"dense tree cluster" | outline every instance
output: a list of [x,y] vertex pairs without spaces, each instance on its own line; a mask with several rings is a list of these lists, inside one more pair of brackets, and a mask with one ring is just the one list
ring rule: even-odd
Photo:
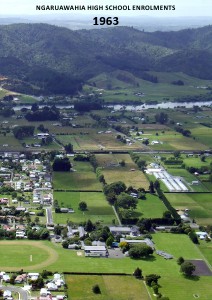
[[23,139],[27,137],[33,136],[34,135],[34,131],[35,127],[33,126],[17,126],[13,129],[13,133],[15,137],[15,138],[19,139]]
[[58,171],[63,172],[69,172],[71,168],[72,165],[71,164],[69,158],[65,157],[63,158],[55,158],[52,166],[53,170],[53,171],[58,172]]

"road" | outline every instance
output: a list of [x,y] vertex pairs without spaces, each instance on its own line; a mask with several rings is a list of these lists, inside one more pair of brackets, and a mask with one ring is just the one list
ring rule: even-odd
[[47,207],[46,210],[47,224],[53,224],[52,207],[51,209],[51,207]]
[[19,295],[19,299],[22,300],[28,300],[28,292],[24,290],[21,288],[13,286],[6,286],[0,285],[0,289],[4,291],[7,290],[8,290],[12,292],[18,293]]

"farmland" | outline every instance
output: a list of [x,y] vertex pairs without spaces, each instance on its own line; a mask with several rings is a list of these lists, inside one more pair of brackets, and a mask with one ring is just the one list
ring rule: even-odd
[[[54,198],[57,199],[61,207],[71,207],[74,211],[74,213],[54,213],[54,217],[55,223],[65,224],[69,221],[77,224],[86,221],[90,219],[95,222],[98,222],[104,224],[111,224],[114,218],[117,225],[117,221],[114,213],[111,207],[106,200],[103,193],[87,192],[54,192]],[[83,212],[79,210],[79,203],[84,200],[87,204],[87,210]]]
[[[148,189],[149,183],[145,176],[139,169],[135,163],[132,160],[129,155],[130,154],[98,154],[100,155],[96,155],[97,161],[99,165],[102,169],[101,172],[104,176],[107,183],[109,184],[113,182],[118,181],[120,180],[120,176],[127,186],[132,186],[136,188],[143,187],[144,189]],[[120,166],[120,161],[124,161],[125,166]]]
[[193,193],[191,194],[182,194],[184,195],[176,194],[166,194],[166,196],[170,202],[175,208],[180,210],[189,209],[189,216],[194,219],[199,224],[204,225],[208,224],[212,225],[212,217],[211,219],[212,209],[211,194],[197,194]]

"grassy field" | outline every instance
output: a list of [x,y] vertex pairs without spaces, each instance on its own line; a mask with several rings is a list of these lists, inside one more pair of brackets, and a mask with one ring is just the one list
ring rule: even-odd
[[167,198],[174,208],[182,210],[187,208],[190,209],[189,214],[191,218],[195,219],[198,224],[203,225],[212,224],[212,207],[211,194],[202,194],[204,193],[198,194],[170,194],[166,194]]
[[[104,133],[101,133],[93,132],[87,135],[80,134],[74,135],[57,135],[57,139],[64,144],[71,143],[73,144],[74,150],[82,150],[86,151],[93,150],[120,150],[120,148],[126,150],[137,150],[142,148],[144,147],[137,142],[130,145],[125,144],[116,139],[116,136],[119,134],[113,130],[113,133],[108,134]],[[81,129],[82,132],[87,131],[86,127],[85,129]],[[101,128],[99,128],[99,132],[102,132]]]
[[[68,295],[69,299],[78,300],[82,300],[86,299],[93,300],[97,299],[98,300],[111,300],[115,299],[126,300],[137,300],[141,299],[146,300],[150,299],[147,292],[145,285],[140,281],[131,276],[107,276],[95,275],[91,276],[81,275],[66,275],[65,279],[68,286]],[[96,283],[100,286],[101,294],[95,294],[92,292],[92,288]]]
[[[101,88],[102,97],[106,102],[116,101],[118,102],[130,100],[137,101],[143,101],[147,102],[151,100],[163,101],[165,99],[173,100],[178,97],[190,95],[194,95],[205,94],[207,91],[197,89],[196,85],[206,85],[210,84],[210,81],[199,80],[190,76],[185,75],[182,73],[170,73],[150,72],[153,73],[160,78],[158,83],[152,83],[148,81],[143,80],[132,75],[131,73],[123,71],[115,71],[117,72],[106,73],[102,73],[95,77],[90,80],[93,84],[94,81],[97,87],[86,86],[84,88],[85,90],[91,92],[97,88]],[[183,86],[179,86],[171,84],[171,78],[174,80],[178,80],[181,78],[180,80],[185,80],[185,84]],[[143,93],[142,97],[139,97],[134,94],[137,92],[141,92]],[[125,80],[120,80],[120,73],[124,76]]]
[[163,203],[156,195],[146,194],[146,200],[138,200],[138,204],[134,214],[140,218],[161,218],[163,215],[163,211],[164,213],[167,209]]
[[[152,235],[157,249],[162,250],[174,255],[174,259],[168,260],[156,255],[149,259],[133,260],[127,257],[122,259],[110,258],[87,258],[83,256],[78,256],[77,251],[64,249],[60,245],[49,242],[35,242],[31,241],[32,247],[25,253],[28,260],[32,248],[36,249],[36,244],[41,244],[49,249],[49,253],[58,253],[52,261],[45,265],[45,269],[59,272],[63,271],[76,272],[104,272],[108,273],[117,272],[123,272],[131,275],[137,267],[141,268],[144,276],[153,273],[158,274],[162,277],[159,280],[160,288],[160,292],[174,300],[193,300],[193,294],[199,294],[203,300],[211,299],[212,295],[212,291],[210,287],[212,283],[212,277],[204,276],[198,278],[186,279],[179,271],[179,266],[176,261],[180,255],[187,259],[205,259],[199,250],[203,250],[206,254],[209,261],[212,258],[211,251],[199,248],[192,243],[187,235],[176,235],[165,233],[160,233]],[[90,289],[92,285],[98,283],[102,291],[102,294],[94,298],[103,299],[142,299],[148,299],[143,285],[140,281],[136,281],[132,276],[129,282],[126,276],[122,281],[122,277],[112,280],[112,277],[105,278],[100,276],[97,283],[97,278],[90,276],[87,280],[71,274],[68,278],[69,296],[76,300],[87,299],[94,299]],[[3,261],[0,257],[0,262],[3,270],[6,265],[12,269],[17,270],[10,259],[11,255],[10,248],[7,253],[2,243],[1,248],[2,253],[6,253]],[[34,272],[43,270],[44,265],[35,265],[30,267],[31,264],[29,260],[26,268]],[[19,246],[23,245],[24,241],[18,241]],[[121,286],[130,287],[125,289],[125,294]],[[140,287],[140,291],[138,294],[137,282]],[[44,253],[40,252],[42,255],[42,259],[46,257]],[[120,297],[115,293],[120,290]],[[135,295],[132,290],[136,290]],[[126,294],[129,298],[124,298]],[[128,292],[130,289],[130,295]],[[136,298],[138,296],[141,298]]]
[[53,181],[54,189],[67,190],[80,190],[78,191],[87,190],[96,190],[100,191],[102,190],[102,186],[100,182],[98,180],[95,173],[93,172],[93,168],[89,162],[73,162],[73,168],[77,171],[71,172],[54,172],[53,175]]
[[[15,270],[24,268],[26,270],[32,270],[38,268],[44,268],[49,265],[55,262],[58,258],[58,253],[54,250],[41,242],[29,241],[0,241],[0,265],[7,271]],[[18,252],[18,257],[17,255]]]
[[[66,224],[68,220],[75,223],[78,223],[86,221],[89,219],[93,222],[99,222],[103,224],[111,224],[113,219],[117,221],[112,208],[107,202],[103,193],[87,192],[65,192],[67,193],[61,192],[54,192],[54,199],[57,199],[61,207],[69,207],[73,209],[74,213],[53,213],[55,223]],[[88,207],[87,211],[83,212],[78,209],[79,204],[81,201],[85,201]]]
[[[98,154],[100,155],[96,155],[96,158],[98,163],[102,168],[102,173],[104,176],[107,183],[108,184],[112,183],[113,182],[121,180],[122,181],[128,186],[132,186],[136,188],[142,187],[146,189],[148,189],[149,185],[149,182],[143,173],[139,170],[137,166],[131,159],[130,155],[126,154]],[[123,161],[121,160],[125,161],[125,166],[123,167],[119,166],[119,162]]]

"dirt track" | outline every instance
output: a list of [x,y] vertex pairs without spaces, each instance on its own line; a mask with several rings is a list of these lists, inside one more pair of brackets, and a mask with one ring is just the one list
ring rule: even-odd
[[[49,258],[43,262],[42,262],[38,264],[28,266],[23,268],[25,272],[26,271],[40,269],[44,268],[54,263],[58,258],[58,254],[56,251],[49,247],[43,244],[39,240],[38,242],[22,241],[1,241],[0,244],[0,246],[7,245],[24,245],[22,246],[27,245],[33,246],[33,244],[36,249],[37,247],[39,252],[39,248],[46,251],[49,255]],[[2,265],[1,264],[1,269],[5,271],[13,271],[19,269],[17,268],[22,268],[21,266],[19,267],[5,267]]]

